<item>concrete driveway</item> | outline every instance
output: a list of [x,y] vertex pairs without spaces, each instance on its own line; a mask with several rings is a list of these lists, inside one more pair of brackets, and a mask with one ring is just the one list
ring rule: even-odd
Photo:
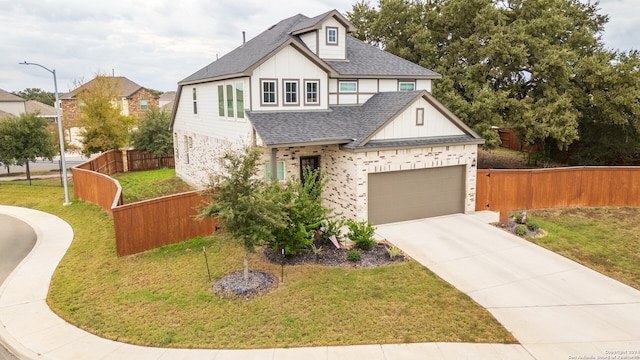
[[488,224],[498,219],[496,213],[480,212],[474,215],[455,215],[377,226],[376,234],[394,244],[442,278],[469,296],[492,313],[521,343],[526,350],[536,359],[606,358],[640,359],[640,291],[630,287]]

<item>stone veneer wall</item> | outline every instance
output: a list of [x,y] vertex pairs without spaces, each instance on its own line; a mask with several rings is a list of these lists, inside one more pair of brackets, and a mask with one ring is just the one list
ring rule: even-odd
[[[360,152],[344,151],[336,145],[282,148],[277,151],[277,159],[284,162],[285,178],[300,176],[300,156],[320,156],[320,166],[329,179],[323,195],[323,205],[334,209],[334,214],[343,218],[368,219],[368,173],[374,173],[462,165],[466,165],[466,180],[465,213],[473,213],[475,208],[477,145],[438,146],[422,148]],[[174,141],[177,145],[176,158],[176,174],[186,182],[201,189],[209,185],[209,176],[219,169],[219,159],[229,147],[240,148],[239,144],[224,140],[211,138],[177,129],[174,133]],[[264,162],[270,162],[270,151],[265,151]],[[265,178],[265,166],[260,169],[258,176]],[[188,147],[189,163],[185,160]]]
[[210,183],[210,176],[220,169],[220,158],[231,147],[239,148],[239,145],[226,140],[213,138],[203,135],[181,130],[174,130],[174,151],[176,175],[189,184],[200,189],[206,188]]
[[[279,149],[277,156],[279,161],[285,161],[285,173],[286,177],[294,176],[299,177],[300,171],[300,157],[320,155],[320,167],[325,171],[329,179],[323,195],[323,203],[344,218],[367,219],[368,213],[368,174],[372,173],[462,165],[466,165],[466,180],[465,213],[474,213],[475,207],[477,145],[464,145],[362,152],[356,152],[340,150],[336,144],[327,146],[301,147]],[[265,154],[265,161],[269,161],[271,154]]]

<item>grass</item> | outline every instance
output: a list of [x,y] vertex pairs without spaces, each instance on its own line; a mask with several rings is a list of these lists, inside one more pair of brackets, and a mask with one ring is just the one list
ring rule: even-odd
[[[468,342],[515,343],[516,339],[483,308],[417,263],[411,262],[378,269],[348,269],[313,266],[289,266],[285,268],[285,280],[273,292],[252,300],[223,300],[214,295],[208,278],[202,249],[206,247],[213,281],[242,268],[242,250],[215,237],[196,239],[123,258],[116,258],[112,217],[94,205],[76,201],[70,206],[62,206],[63,198],[62,187],[6,186],[0,184],[0,203],[33,208],[55,214],[71,224],[74,230],[74,240],[53,276],[47,301],[51,308],[64,319],[86,330],[107,338],[142,345],[199,348],[255,348],[411,342]],[[251,254],[250,267],[280,276],[280,266],[267,262],[261,254]]]
[[174,169],[161,169],[157,170],[121,173],[112,176],[119,181],[123,189],[123,199],[125,203],[131,203],[173,194],[195,190],[190,186],[177,177],[176,178]]
[[528,239],[533,242],[635,288],[640,290],[640,234],[638,220],[640,216],[640,208],[568,208],[562,209],[535,210],[529,212],[529,218],[535,218],[548,234],[544,237]]

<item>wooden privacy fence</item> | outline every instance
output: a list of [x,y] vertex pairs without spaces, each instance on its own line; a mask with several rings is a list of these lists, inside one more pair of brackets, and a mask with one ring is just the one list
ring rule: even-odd
[[515,210],[586,206],[640,206],[640,167],[571,167],[565,168],[514,170],[477,170],[476,205],[476,210],[489,210],[500,211],[504,216]]
[[122,190],[118,181],[108,176],[123,171],[124,167],[121,151],[110,151],[82,164],[72,168],[74,183],[74,194],[77,199],[95,204],[113,215],[116,243],[116,250],[118,257],[133,254],[166,245],[186,240],[198,236],[204,236],[212,234],[215,230],[217,222],[215,218],[207,218],[201,221],[194,219],[198,212],[198,207],[206,201],[206,197],[195,191],[124,205],[122,199]]
[[127,150],[126,153],[128,171],[136,171],[149,170],[163,168],[175,168],[174,156],[167,156],[157,157],[150,153],[145,152],[137,150]]

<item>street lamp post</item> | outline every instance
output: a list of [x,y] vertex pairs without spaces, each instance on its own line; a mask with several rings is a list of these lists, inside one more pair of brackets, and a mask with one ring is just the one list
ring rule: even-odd
[[25,61],[18,64],[27,65],[34,65],[42,68],[46,70],[52,74],[54,80],[55,102],[55,106],[57,114],[57,118],[59,139],[61,159],[62,170],[63,174],[63,183],[64,189],[65,201],[62,205],[69,205],[71,204],[69,196],[66,161],[65,157],[64,138],[63,133],[61,113],[57,85],[56,71],[48,68],[42,65],[35,63],[30,63]]

